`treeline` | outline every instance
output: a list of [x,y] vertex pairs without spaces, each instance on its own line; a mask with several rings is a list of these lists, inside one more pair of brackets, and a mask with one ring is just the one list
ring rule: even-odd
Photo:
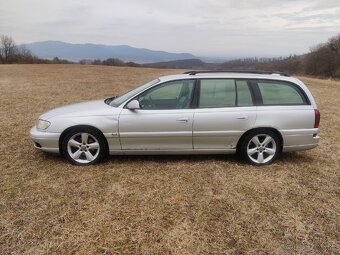
[[32,54],[29,50],[23,47],[19,47],[15,44],[14,40],[10,37],[9,36],[1,35],[0,38],[0,63],[2,64],[15,63],[34,63],[37,59]]
[[333,37],[326,42],[315,47],[313,47],[309,53],[302,55],[294,55],[284,58],[250,58],[233,60],[221,64],[219,68],[224,69],[257,70],[285,72],[291,74],[309,75],[314,76],[330,78],[340,78],[340,34],[334,37]]
[[51,60],[38,58],[38,57],[33,55],[32,52],[23,46],[17,46],[15,42],[10,36],[2,35],[0,37],[0,64],[65,64],[74,63],[64,59],[60,59],[57,57]]
[[125,62],[117,58],[109,58],[105,60],[95,59],[94,60],[88,59],[83,59],[79,61],[79,64],[88,65],[99,65],[114,66],[118,66],[137,67],[142,67],[143,65],[135,63],[136,62]]
[[305,73],[311,75],[323,76],[336,77],[340,77],[340,34],[337,36],[332,38],[326,43],[318,46],[312,49],[310,53],[305,57],[304,62],[302,68],[304,68]]
[[304,73],[301,69],[301,60],[302,56],[292,55],[285,58],[281,57],[275,58],[250,58],[238,59],[225,62],[218,66],[219,69],[234,70],[254,70],[273,71],[277,71],[289,73]]

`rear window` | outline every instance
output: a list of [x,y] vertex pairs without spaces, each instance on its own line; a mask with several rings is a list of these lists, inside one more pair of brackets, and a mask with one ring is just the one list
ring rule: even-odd
[[301,105],[306,104],[305,98],[301,91],[297,87],[292,84],[283,82],[275,81],[259,81],[257,83],[262,96],[263,105]]

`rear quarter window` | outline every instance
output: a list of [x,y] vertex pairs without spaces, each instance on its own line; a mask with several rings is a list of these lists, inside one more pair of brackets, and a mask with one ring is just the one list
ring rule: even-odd
[[302,105],[307,104],[306,98],[300,88],[293,84],[279,81],[258,81],[257,83],[262,96],[263,105]]

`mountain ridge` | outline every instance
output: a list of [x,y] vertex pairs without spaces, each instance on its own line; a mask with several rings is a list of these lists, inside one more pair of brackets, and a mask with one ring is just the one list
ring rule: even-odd
[[61,41],[49,40],[47,41],[42,41],[24,44],[21,44],[32,52],[35,55],[41,58],[51,59],[55,57],[66,59],[72,61],[78,61],[82,59],[97,59],[118,58],[124,61],[132,61],[138,63],[147,63],[168,61],[199,58],[189,53],[174,53],[165,51],[134,47],[127,45],[110,45],[87,43],[69,43]]

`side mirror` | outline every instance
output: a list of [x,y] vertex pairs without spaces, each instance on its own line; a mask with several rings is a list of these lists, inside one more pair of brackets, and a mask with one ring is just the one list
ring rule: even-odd
[[138,100],[133,100],[129,102],[126,106],[127,109],[132,110],[140,109],[140,105]]

